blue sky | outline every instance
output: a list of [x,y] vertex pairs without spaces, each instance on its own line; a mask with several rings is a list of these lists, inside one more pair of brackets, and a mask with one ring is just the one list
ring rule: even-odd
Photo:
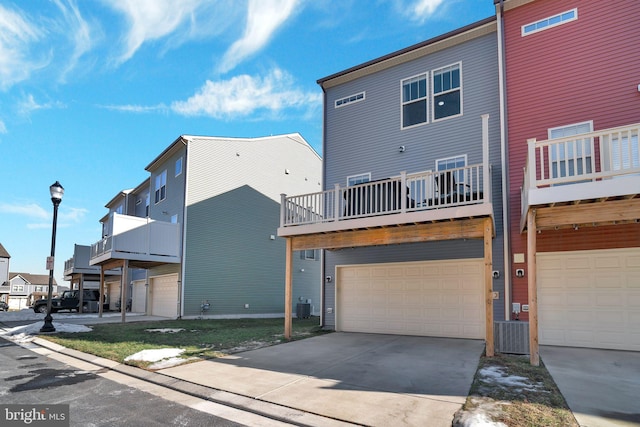
[[59,212],[54,275],[59,284],[69,285],[62,278],[64,260],[72,256],[74,243],[90,245],[101,238],[99,219],[107,213],[104,205],[121,190],[138,186],[148,175],[143,168],[181,134],[249,137],[298,132],[321,154],[322,120],[322,92],[316,80],[493,15],[493,0],[105,0],[0,0],[0,176],[4,188],[0,193],[0,241],[11,255],[10,270],[47,275],[45,261],[50,252],[52,211],[48,187],[57,180],[66,188]]

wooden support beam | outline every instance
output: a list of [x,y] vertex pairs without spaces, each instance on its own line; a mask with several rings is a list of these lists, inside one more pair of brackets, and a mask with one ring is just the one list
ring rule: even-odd
[[536,241],[537,237],[536,222],[536,210],[530,210],[527,214],[527,248],[528,288],[529,320],[530,363],[534,366],[539,366],[538,319],[537,296],[536,259]]
[[492,284],[493,280],[492,273],[492,249],[493,223],[491,218],[484,218],[484,268],[485,306],[486,330],[485,334],[486,340],[486,357],[494,357],[494,342],[493,307],[493,295]]
[[99,307],[99,317],[101,318],[103,314],[103,305],[104,291],[105,285],[104,280],[105,276],[104,273],[105,269],[104,265],[100,265],[100,286]]
[[548,207],[542,207],[536,208],[537,213],[535,215],[537,229],[541,230],[546,229],[552,229],[558,227],[586,224],[596,224],[617,221],[629,221],[640,219],[640,199],[625,199],[621,200],[616,200],[599,203],[587,203]]
[[125,260],[121,259],[114,259],[104,263],[101,266],[105,269],[103,270],[108,270],[116,268],[120,268],[123,267]]
[[121,320],[122,324],[126,322],[126,309],[128,281],[128,277],[129,261],[125,259],[122,266],[121,283],[121,295],[120,300]]
[[337,232],[292,236],[292,250],[317,249],[333,249],[419,242],[477,238],[478,239],[484,238],[484,218],[474,218],[461,220],[414,224],[392,227],[352,230]]
[[292,335],[292,295],[293,265],[293,259],[292,238],[286,238],[286,262],[285,285],[285,318],[284,333],[285,339],[290,340]]

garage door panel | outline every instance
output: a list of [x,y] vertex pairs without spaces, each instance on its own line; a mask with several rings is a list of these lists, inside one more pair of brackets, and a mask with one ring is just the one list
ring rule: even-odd
[[178,293],[177,275],[170,275],[150,278],[150,286],[151,314],[157,316],[176,318],[178,314],[177,311],[177,297]]
[[640,351],[640,334],[638,330],[640,315],[640,248],[571,252],[537,253],[538,272],[539,332],[541,344],[615,349]]
[[[344,331],[472,338],[484,338],[483,260],[469,260],[416,262],[338,267],[336,276],[337,318],[337,329]],[[369,296],[365,299],[360,297],[364,292]],[[361,308],[366,303],[369,309]]]

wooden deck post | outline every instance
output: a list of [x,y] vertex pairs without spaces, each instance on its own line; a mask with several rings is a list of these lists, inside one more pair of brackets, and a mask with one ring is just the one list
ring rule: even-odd
[[485,334],[486,340],[486,357],[494,357],[494,343],[493,310],[493,295],[492,284],[493,280],[492,273],[492,239],[493,235],[492,228],[492,219],[487,217],[484,221],[484,263],[485,269],[484,273],[485,291],[485,304],[486,330]]
[[105,269],[104,265],[100,265],[100,283],[99,310],[99,317],[102,317],[103,313],[103,309],[104,289],[104,269]]
[[286,238],[286,261],[285,284],[285,318],[284,333],[285,339],[290,340],[292,333],[292,275],[293,261],[292,238]]
[[121,295],[120,300],[121,318],[121,322],[124,323],[126,322],[126,314],[127,298],[128,278],[129,260],[124,260],[122,265],[121,284]]
[[530,363],[534,366],[539,366],[538,320],[537,299],[536,257],[536,241],[537,237],[536,224],[536,210],[529,210],[527,214],[527,246],[528,290],[529,316],[529,333],[530,355]]

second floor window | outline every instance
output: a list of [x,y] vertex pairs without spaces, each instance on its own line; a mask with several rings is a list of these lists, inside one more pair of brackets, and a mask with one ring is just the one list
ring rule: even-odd
[[461,91],[460,64],[456,64],[433,71],[433,118],[436,120],[461,114],[461,108],[462,104],[461,99]]
[[13,285],[12,290],[14,292],[24,292],[24,286],[22,285]]
[[427,74],[422,74],[402,81],[402,127],[405,128],[427,122]]
[[347,177],[347,184],[348,186],[352,186],[368,182],[371,180],[371,173],[367,173],[365,174],[355,175]]
[[166,188],[167,172],[166,170],[161,173],[155,177],[155,203],[158,203],[166,198]]
[[150,198],[150,194],[148,193],[147,193],[145,195],[145,216],[148,217],[149,217]]
[[176,177],[180,175],[182,173],[183,163],[183,158],[181,157],[177,159],[175,165],[175,175]]

